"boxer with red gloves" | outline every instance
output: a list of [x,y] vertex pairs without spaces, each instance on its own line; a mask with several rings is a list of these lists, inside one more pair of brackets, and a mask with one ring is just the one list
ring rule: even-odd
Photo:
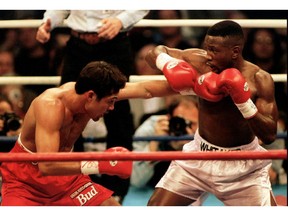
[[[115,175],[120,177],[121,178],[126,179],[130,177],[131,176],[132,168],[132,161],[108,161],[102,160],[104,161],[81,161],[81,172],[86,175],[95,174],[100,174]],[[115,147],[105,150],[105,152],[118,152],[120,153],[123,152],[127,153],[129,150],[123,147]]]
[[[244,59],[242,53],[245,41],[243,30],[239,24],[231,20],[225,20],[217,23],[207,30],[203,43],[203,47],[210,58],[201,55],[202,61],[193,48],[184,50],[159,45],[146,55],[146,61],[153,68],[157,67],[162,70],[168,82],[162,83],[163,89],[159,87],[161,83],[155,88],[154,92],[174,94],[169,86],[178,91],[188,87],[199,96],[199,120],[198,127],[193,140],[186,143],[182,150],[184,154],[189,152],[206,151],[228,152],[233,151],[250,151],[252,156],[255,151],[266,151],[260,144],[259,140],[266,144],[270,144],[276,139],[278,111],[275,99],[274,83],[271,74],[252,63]],[[148,202],[148,206],[180,206],[201,205],[207,194],[212,193],[227,206],[265,206],[276,205],[268,174],[271,167],[271,160],[262,159],[252,160],[207,160],[203,158],[199,160],[173,160],[161,180],[156,184],[155,189]],[[177,61],[170,58],[180,59],[179,64],[171,69],[169,62]],[[167,61],[163,58],[167,64],[161,63],[160,53],[166,53]],[[156,60],[158,55],[160,59],[158,65]],[[191,68],[187,69],[188,65],[195,69],[199,74]],[[182,63],[184,59],[188,64]],[[147,91],[147,87],[142,92]]]

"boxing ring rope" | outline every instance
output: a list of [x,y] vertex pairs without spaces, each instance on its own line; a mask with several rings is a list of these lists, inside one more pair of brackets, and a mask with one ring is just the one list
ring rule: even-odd
[[[155,19],[143,19],[134,25],[134,27],[160,27],[171,26],[204,27],[209,27],[220,21],[225,19],[168,19],[162,20],[164,19],[159,20]],[[237,22],[244,28],[287,28],[287,19],[232,19]],[[41,24],[43,20],[35,19],[28,19],[24,20],[0,20],[0,28],[38,28]],[[60,27],[67,27],[66,20],[64,22]]]
[[189,152],[173,151],[151,152],[84,152],[72,152],[66,153],[62,152],[52,153],[36,153],[32,154],[26,153],[0,153],[0,161],[5,162],[24,162],[59,161],[71,161],[94,160],[102,161],[107,160],[117,160],[148,161],[187,160],[245,160],[250,159],[254,160],[261,159],[287,159],[287,150],[270,150],[268,151],[240,151],[218,152],[211,152],[213,151],[205,152]]
[[[0,76],[0,85],[8,85],[12,84],[21,85],[59,85],[61,77],[59,76]],[[135,82],[151,80],[164,80],[166,79],[164,75],[131,75],[129,78],[129,82]],[[287,82],[287,74],[271,74],[272,78],[273,78],[274,82]]]
[[[254,159],[252,160],[261,159],[287,159],[287,149],[282,150],[269,150],[264,152],[262,151],[240,151],[218,152],[209,151],[205,152],[191,152],[187,153],[179,151],[146,152],[123,152],[119,153],[115,152],[83,152],[85,153],[76,152],[62,153],[64,152],[50,153],[36,153],[32,154],[22,153],[0,153],[0,162],[15,162],[33,161],[31,162],[40,161],[69,161],[92,160],[141,160],[152,161],[159,160],[163,161],[168,160],[241,160]],[[133,141],[147,141],[156,140],[160,141],[167,140],[193,140],[195,136],[187,135],[182,136],[155,136],[133,137]],[[0,144],[7,143],[14,144],[18,137],[16,136],[12,137],[0,136]],[[105,138],[91,138],[83,138],[87,142],[100,141],[104,142]],[[283,133],[278,133],[277,138],[287,138],[287,132]]]
[[[172,141],[189,140],[193,140],[195,136],[191,135],[183,135],[181,136],[133,136],[133,141]],[[0,136],[0,144],[5,143],[15,143],[18,137],[19,136]],[[106,142],[106,137],[86,137],[82,139],[84,139],[84,142]],[[281,139],[286,139],[287,137],[287,132],[280,132],[282,133],[277,133],[276,138]]]

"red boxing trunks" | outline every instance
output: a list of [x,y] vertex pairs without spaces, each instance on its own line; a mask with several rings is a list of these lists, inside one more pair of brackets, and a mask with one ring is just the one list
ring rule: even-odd
[[[87,176],[82,174],[69,176],[42,176],[38,168],[37,163],[29,162],[3,162],[1,166],[1,171],[3,180],[2,189],[2,206],[97,206],[112,196],[113,192],[102,186],[91,181],[91,179]],[[25,153],[29,154],[28,150],[24,147],[18,139],[14,147],[11,151],[11,153]]]

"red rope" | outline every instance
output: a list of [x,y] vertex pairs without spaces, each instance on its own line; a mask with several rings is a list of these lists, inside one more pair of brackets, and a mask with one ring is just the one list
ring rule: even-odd
[[179,151],[148,152],[85,152],[79,152],[65,153],[61,152],[57,153],[37,153],[33,154],[27,153],[0,153],[0,161],[7,162],[34,161],[70,161],[93,160],[131,160],[135,161],[137,160],[141,161],[144,160],[148,161],[161,160],[239,160],[244,159],[242,160],[253,159],[251,160],[260,159],[287,159],[287,150],[270,150],[265,152],[259,151],[241,151],[219,152],[192,152],[186,153]]

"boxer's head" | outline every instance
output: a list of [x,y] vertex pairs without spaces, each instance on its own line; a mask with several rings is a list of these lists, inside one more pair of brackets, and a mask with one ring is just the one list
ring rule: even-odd
[[238,59],[242,59],[242,53],[244,45],[244,34],[242,29],[240,25],[233,21],[228,20],[222,21],[217,23],[208,29],[204,42],[204,47],[208,54],[213,58],[209,61],[209,65],[212,71],[219,72],[225,69],[230,67],[234,67]]

